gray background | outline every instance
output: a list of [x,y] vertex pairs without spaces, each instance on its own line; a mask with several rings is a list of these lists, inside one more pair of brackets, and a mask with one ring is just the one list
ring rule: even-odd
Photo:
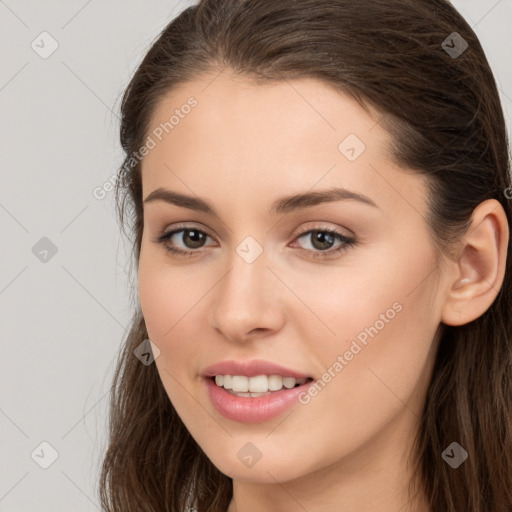
[[[121,234],[115,216],[113,191],[100,201],[92,192],[113,177],[122,157],[118,141],[118,110],[122,91],[148,47],[166,24],[192,1],[166,1],[76,0],[70,1],[0,0],[0,125],[2,145],[1,161],[0,216],[1,233],[0,298],[1,354],[0,371],[0,512],[98,511],[97,480],[100,455],[104,443],[109,388],[115,359],[128,327],[136,292],[131,291],[128,277],[130,246]],[[496,77],[509,127],[512,114],[512,37],[509,32],[512,21],[512,0],[457,0],[452,2],[474,28],[485,50]],[[43,32],[47,31],[58,44],[57,50],[45,59],[31,47],[33,40],[39,53],[50,50],[52,42]],[[46,470],[40,466],[52,462],[52,451],[41,442],[49,443],[59,455]]]

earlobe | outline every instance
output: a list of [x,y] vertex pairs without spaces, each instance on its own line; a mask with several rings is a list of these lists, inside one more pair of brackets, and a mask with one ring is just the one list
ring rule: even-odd
[[504,209],[497,200],[489,199],[479,204],[472,213],[472,222],[461,241],[461,248],[458,258],[453,264],[453,270],[449,279],[446,298],[441,317],[442,322],[448,325],[463,325],[472,321],[484,314],[494,301],[502,285],[504,278],[509,237],[509,227]]

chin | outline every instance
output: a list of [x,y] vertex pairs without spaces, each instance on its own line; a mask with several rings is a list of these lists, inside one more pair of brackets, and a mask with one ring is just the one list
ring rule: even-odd
[[289,481],[305,476],[311,468],[304,467],[302,457],[296,452],[297,461],[293,462],[289,460],[278,459],[278,454],[274,452],[273,456],[263,454],[259,460],[255,461],[244,461],[243,453],[238,458],[238,454],[241,450],[237,447],[234,451],[234,457],[226,457],[227,450],[224,449],[222,453],[212,457],[207,454],[210,460],[220,472],[234,480],[258,483],[272,484]]

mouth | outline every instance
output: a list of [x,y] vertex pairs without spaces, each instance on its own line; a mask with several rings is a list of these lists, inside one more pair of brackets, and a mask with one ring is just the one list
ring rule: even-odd
[[249,398],[256,398],[275,394],[285,390],[296,388],[307,384],[313,380],[312,376],[299,378],[276,375],[259,375],[255,376],[235,375],[216,375],[209,378],[216,386],[223,389],[228,393],[235,396]]
[[279,416],[298,403],[302,394],[307,392],[309,386],[313,385],[313,378],[296,375],[295,377],[272,374],[268,375],[262,374],[249,376],[245,375],[216,374],[203,376],[206,387],[206,391],[211,403],[221,415],[232,421],[243,423],[255,423],[264,422]]

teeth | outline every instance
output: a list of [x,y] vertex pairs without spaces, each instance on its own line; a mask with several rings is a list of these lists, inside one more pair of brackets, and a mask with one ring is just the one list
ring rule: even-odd
[[272,375],[268,377],[268,390],[271,391],[276,391],[281,389],[283,384],[283,378],[277,375]]
[[231,389],[236,392],[248,392],[249,390],[249,378],[245,376],[241,376],[235,375],[236,376],[232,376]]
[[294,388],[295,386],[304,384],[307,380],[306,378],[298,379],[291,377],[282,377],[278,375],[262,375],[251,377],[236,375],[215,375],[215,383],[220,387],[224,387],[224,389],[229,390],[242,396],[260,396],[272,391],[279,391],[284,387],[288,389]]
[[268,391],[268,378],[264,374],[259,376],[255,376],[248,379],[248,387],[249,391],[257,393],[264,393]]
[[291,377],[286,377],[284,378],[283,379],[283,384],[286,388],[290,389],[294,387],[296,382],[296,379]]
[[225,389],[231,389],[232,387],[232,378],[230,375],[226,375],[224,376],[220,376],[223,380],[223,384],[222,384]]

